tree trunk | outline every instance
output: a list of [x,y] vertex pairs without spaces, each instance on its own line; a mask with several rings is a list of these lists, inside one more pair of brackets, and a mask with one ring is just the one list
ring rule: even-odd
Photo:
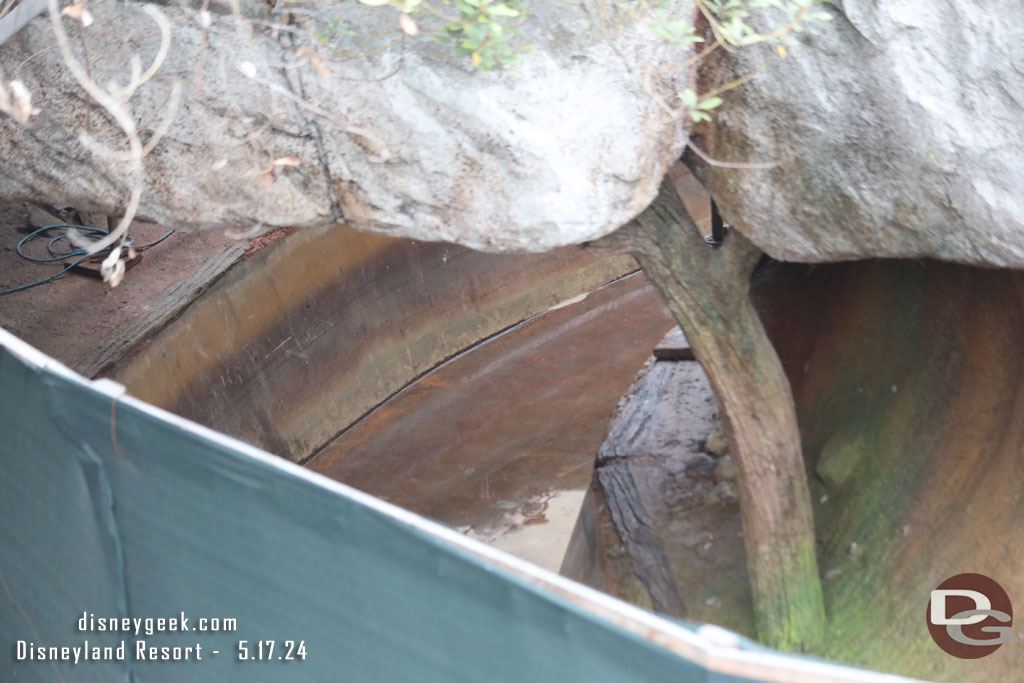
[[762,252],[734,230],[722,246],[712,249],[705,242],[684,207],[670,179],[666,178],[655,201],[636,221],[630,232],[631,246],[646,273],[659,290],[684,331],[712,384],[727,423],[731,450],[739,468],[738,485],[746,551],[759,639],[767,645],[787,650],[814,651],[823,636],[825,621],[822,592],[816,559],[812,510],[791,389],[778,357],[749,298],[750,272]]

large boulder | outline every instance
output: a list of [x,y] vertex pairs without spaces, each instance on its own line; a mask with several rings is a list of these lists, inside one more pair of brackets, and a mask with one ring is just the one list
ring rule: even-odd
[[719,54],[710,65],[716,81],[726,82],[734,75],[759,74],[743,86],[730,92],[705,141],[718,159],[743,162],[780,161],[770,170],[716,168],[706,172],[724,217],[769,254],[780,259],[812,262],[871,257],[932,257],[959,262],[1024,267],[1024,83],[1024,5],[1017,0],[844,0],[827,5],[836,19],[809,36],[783,60],[771,45]]
[[[468,58],[455,57],[428,36],[440,27],[427,25],[418,38],[403,35],[396,10],[358,4],[278,6],[247,0],[240,5],[249,22],[239,23],[229,11],[214,9],[206,36],[196,11],[166,4],[163,9],[175,26],[170,54],[159,73],[130,102],[146,139],[160,123],[174,78],[183,82],[183,98],[169,133],[147,160],[141,214],[180,228],[323,225],[343,220],[360,229],[431,240],[451,240],[477,249],[538,251],[597,238],[626,223],[652,200],[669,163],[679,157],[688,133],[683,121],[668,114],[664,104],[689,83],[688,54],[653,35],[647,26],[564,3],[533,2],[523,38],[535,47],[513,70],[478,74]],[[53,30],[45,12],[0,48],[0,72],[23,80],[40,111],[27,128],[0,116],[0,201],[27,200],[115,212],[127,201],[130,176],[123,162],[90,154],[77,139],[87,129],[115,147],[123,138],[98,107],[90,114],[84,93],[68,73],[54,42]],[[63,19],[81,59],[104,86],[111,77],[127,82],[132,51],[148,61],[156,51],[161,35],[139,2],[90,2],[97,23],[80,31],[88,52],[82,52],[72,19]]]
[[[687,125],[664,108],[691,78],[684,53],[629,17],[608,17],[599,6],[534,2],[523,32],[536,49],[509,72],[478,74],[467,60],[448,57],[425,36],[439,27],[427,25],[419,37],[402,36],[394,10],[346,3],[343,15],[330,7],[306,8],[286,27],[286,11],[249,0],[240,9],[252,22],[245,31],[229,12],[214,12],[205,40],[194,11],[165,6],[175,26],[172,51],[158,78],[133,98],[134,114],[149,136],[166,107],[170,79],[181,79],[185,95],[169,134],[147,161],[142,214],[179,227],[313,226],[343,220],[361,229],[434,240],[448,240],[487,250],[541,250],[600,237],[631,219],[651,200],[669,162],[682,151]],[[730,93],[703,140],[717,158],[740,162],[778,160],[774,169],[713,168],[704,173],[727,219],[769,254],[785,260],[822,261],[870,257],[922,257],[1013,267],[1024,265],[1024,212],[1017,194],[1024,183],[1024,62],[1024,6],[1015,0],[845,1],[825,5],[837,20],[820,26],[783,60],[770,44],[716,53],[707,66],[709,88],[736,76],[758,75]],[[79,130],[104,131],[110,144],[121,142],[102,112],[86,113],[83,95],[53,48],[52,27],[43,15],[0,47],[0,69],[25,81],[41,111],[28,129],[2,119],[0,200],[32,200],[116,212],[127,200],[129,174],[120,162],[90,154],[77,140]],[[98,22],[82,32],[98,79],[127,78],[129,52],[152,56],[159,36],[139,3],[91,3]],[[299,166],[273,166],[275,160],[293,158]],[[256,68],[251,78],[239,70],[246,62]]]

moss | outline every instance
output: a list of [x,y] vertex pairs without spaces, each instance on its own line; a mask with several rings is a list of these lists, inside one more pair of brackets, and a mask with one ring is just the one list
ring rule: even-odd
[[819,654],[842,662],[920,676],[934,669],[935,649],[924,625],[922,601],[920,611],[906,608],[925,599],[931,578],[922,576],[928,561],[907,553],[904,524],[913,516],[920,489],[924,486],[935,454],[943,450],[944,425],[933,404],[943,401],[932,353],[942,342],[929,333],[930,320],[926,312],[928,270],[914,263],[864,263],[848,268],[825,310],[824,324],[818,326],[807,378],[796,396],[815,504],[815,524],[828,624]]
[[[759,641],[768,646],[785,651],[822,654],[825,634],[825,614],[823,610],[822,588],[820,581],[810,582],[791,581],[789,577],[797,577],[816,572],[815,548],[808,537],[796,541],[787,549],[777,549],[781,570],[778,579],[779,590],[773,595],[763,597],[767,604],[757,611],[757,630]],[[771,601],[782,601],[785,605],[777,607],[770,605]],[[774,620],[771,616],[785,614],[786,620]]]

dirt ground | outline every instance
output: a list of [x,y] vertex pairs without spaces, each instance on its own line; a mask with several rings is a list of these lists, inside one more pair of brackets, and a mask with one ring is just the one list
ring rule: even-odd
[[[99,375],[106,365],[126,353],[146,335],[164,325],[245,254],[249,239],[234,239],[222,233],[176,233],[163,242],[144,252],[142,261],[128,272],[120,286],[112,289],[97,279],[70,273],[54,281],[22,291],[0,296],[0,326],[88,377]],[[0,206],[0,291],[45,278],[61,270],[64,263],[38,264],[19,258],[15,246],[29,231],[29,205],[16,204]],[[130,230],[136,245],[145,244],[165,234],[168,229],[152,223],[138,223]],[[37,256],[46,256],[46,238],[26,245],[26,253]]]

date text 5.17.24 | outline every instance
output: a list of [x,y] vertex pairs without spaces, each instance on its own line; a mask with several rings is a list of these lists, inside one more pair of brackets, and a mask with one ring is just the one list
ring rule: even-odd
[[279,643],[273,640],[262,640],[252,641],[242,640],[237,643],[237,660],[242,661],[267,661],[271,660],[288,661],[303,661],[306,657],[306,650],[304,641],[285,640]]

